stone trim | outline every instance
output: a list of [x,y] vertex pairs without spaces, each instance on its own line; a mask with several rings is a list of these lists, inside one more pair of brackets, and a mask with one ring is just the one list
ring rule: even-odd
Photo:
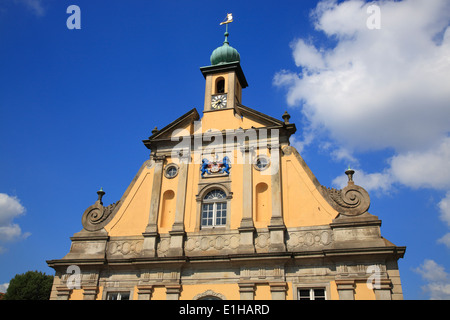
[[239,283],[238,282],[240,295],[240,300],[254,300],[254,296],[256,289],[256,284],[254,283],[241,283],[243,282]]
[[272,297],[272,300],[286,300],[287,283],[285,282],[269,282],[270,289]]
[[165,286],[166,290],[166,300],[179,300],[179,297],[182,290],[182,285],[178,284],[175,284],[171,285],[167,285]]
[[97,295],[98,291],[98,287],[96,286],[84,286],[82,287],[83,291],[83,300],[96,300]]
[[194,299],[192,300],[199,300],[206,297],[210,296],[215,297],[221,300],[228,300],[225,298],[227,297],[222,294],[215,292],[214,291],[209,289],[202,293],[198,294],[192,298]]
[[137,291],[138,296],[138,300],[151,300],[152,295],[154,291],[154,286],[152,285],[139,285],[137,286],[138,292]]
[[377,284],[379,285],[373,287],[375,294],[376,300],[392,300],[392,291],[393,285],[391,280],[389,279],[381,279]]
[[339,300],[354,300],[354,297],[356,286],[355,280],[336,280],[337,289],[339,294]]
[[66,286],[58,286],[60,287],[56,287],[56,291],[57,299],[60,300],[69,300],[70,296],[73,291],[74,290],[70,289]]

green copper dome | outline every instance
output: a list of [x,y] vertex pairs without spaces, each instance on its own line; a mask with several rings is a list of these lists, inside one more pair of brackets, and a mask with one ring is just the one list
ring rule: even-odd
[[233,62],[240,62],[240,56],[237,50],[230,46],[228,42],[228,32],[225,32],[225,40],[222,46],[215,49],[212,53],[210,58],[211,64],[212,65],[216,65]]

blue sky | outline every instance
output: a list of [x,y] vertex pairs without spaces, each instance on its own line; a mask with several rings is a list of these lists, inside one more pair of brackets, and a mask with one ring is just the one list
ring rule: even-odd
[[[204,80],[199,68],[208,65],[211,52],[222,43],[224,28],[218,25],[229,11],[233,13],[229,41],[240,53],[242,66],[249,84],[243,93],[243,104],[277,118],[287,110],[298,130],[292,141],[322,185],[338,187],[345,182],[344,170],[349,166],[356,169],[355,182],[368,190],[371,197],[371,212],[382,220],[381,234],[396,245],[408,247],[399,265],[405,299],[450,298],[450,96],[448,88],[450,81],[450,31],[446,32],[450,22],[450,11],[446,0],[421,1],[415,0],[373,2],[380,7],[380,29],[368,29],[366,21],[371,16],[364,1],[228,1],[224,4],[217,1],[110,1],[4,0],[0,4],[0,288],[18,273],[35,270],[53,274],[44,261],[61,258],[70,250],[70,236],[82,229],[81,217],[85,209],[95,202],[100,186],[105,190],[105,204],[118,201],[149,153],[142,142],[155,126],[161,128],[194,107],[201,111],[203,107]],[[66,25],[68,5],[77,4],[81,10],[81,30],[69,30]]]

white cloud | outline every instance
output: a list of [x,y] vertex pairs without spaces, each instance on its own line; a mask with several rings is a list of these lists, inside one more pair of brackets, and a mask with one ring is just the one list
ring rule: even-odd
[[[349,147],[361,150],[372,150],[390,148],[400,151],[424,148],[450,131],[450,109],[448,105],[450,93],[447,87],[450,82],[450,28],[442,35],[450,20],[450,3],[446,0],[421,1],[407,0],[399,2],[389,1],[377,2],[381,9],[382,23],[380,30],[369,30],[366,25],[368,4],[363,1],[348,1],[337,4],[334,0],[319,3],[313,15],[316,29],[339,40],[334,48],[318,48],[300,38],[292,45],[295,64],[301,68],[300,72],[283,71],[274,76],[274,83],[288,88],[287,101],[292,107],[302,104],[303,112],[314,129],[326,129],[333,138]],[[442,41],[434,41],[439,33]]]
[[295,62],[297,66],[307,66],[308,69],[314,71],[319,70],[324,68],[323,58],[316,48],[312,45],[307,45],[301,38],[291,44],[293,51],[293,55]]
[[392,175],[396,181],[413,188],[425,187],[445,190],[450,189],[450,137],[445,137],[439,143],[432,145],[430,149],[421,151],[411,151],[394,156],[390,161]]
[[[13,222],[14,219],[24,214],[26,210],[22,205],[17,197],[11,196],[4,193],[0,193],[0,244],[8,242],[16,241],[28,237],[31,233],[23,233],[19,225]],[[0,246],[0,253],[6,249],[2,246]]]
[[434,261],[429,259],[425,259],[422,265],[413,270],[420,274],[427,284],[421,288],[430,294],[430,300],[446,300],[450,299],[450,279],[449,274],[445,271],[444,267],[438,264]]
[[438,243],[444,244],[446,247],[450,248],[450,233],[446,233],[445,235],[437,240],[437,244]]
[[14,218],[19,216],[25,213],[25,208],[21,204],[18,198],[13,196],[8,195],[0,192],[0,227],[10,223]]
[[4,284],[0,284],[0,292],[5,293],[6,293],[7,288],[9,287],[9,283],[2,283]]
[[447,192],[446,197],[440,201],[439,206],[441,216],[440,214],[441,221],[442,220],[447,223],[448,226],[450,226],[450,192]]
[[[440,212],[440,219],[443,221],[450,227],[450,191],[446,193],[446,197],[441,200],[438,205]],[[437,242],[443,244],[449,248],[450,248],[450,232],[437,240]]]
[[[303,151],[308,146],[314,144],[329,152],[331,159],[360,168],[356,154],[365,152],[389,150],[389,155],[384,161],[388,166],[379,172],[368,172],[357,168],[354,177],[355,183],[376,194],[386,194],[392,192],[397,184],[413,188],[429,188],[446,191],[447,195],[439,204],[440,218],[450,226],[450,91],[448,87],[450,80],[450,0],[407,0],[399,1],[389,0],[368,2],[361,0],[338,1],[334,0],[319,1],[311,16],[315,30],[324,34],[329,42],[314,42],[310,36],[294,40],[290,45],[297,71],[282,70],[274,76],[273,84],[287,90],[286,99],[289,106],[300,109],[305,120],[302,125],[308,136],[298,138],[296,142]],[[372,30],[367,27],[368,13],[367,8],[374,4],[379,6],[381,15],[381,28]],[[341,175],[333,180],[332,185],[343,188],[347,183],[347,176]],[[441,237],[438,241],[450,247],[450,233]]]
[[[337,161],[345,161],[358,165],[354,153],[381,150],[393,150],[395,155],[385,161],[391,166],[378,173],[361,173],[360,178],[368,189],[386,191],[396,183],[415,188],[427,187],[442,190],[450,189],[450,111],[450,91],[447,86],[450,81],[450,5],[449,0],[436,0],[426,1],[416,0],[367,2],[360,0],[352,0],[341,2],[326,0],[318,3],[311,15],[315,29],[334,41],[334,46],[321,45],[302,39],[296,39],[291,45],[295,65],[300,68],[296,71],[282,70],[274,76],[274,84],[287,89],[287,103],[293,107],[300,107],[305,119],[304,130],[309,136],[300,139],[302,149],[319,139],[317,145],[327,145],[331,140],[335,147],[329,148],[330,156]],[[367,7],[374,4],[380,6],[381,20],[381,30],[369,30],[366,23],[368,18]]]
[[295,147],[298,152],[301,153],[305,147],[311,143],[314,139],[314,138],[312,134],[305,134],[304,132],[303,137],[303,138],[301,141],[296,135],[292,135],[290,138],[290,144],[294,147]]

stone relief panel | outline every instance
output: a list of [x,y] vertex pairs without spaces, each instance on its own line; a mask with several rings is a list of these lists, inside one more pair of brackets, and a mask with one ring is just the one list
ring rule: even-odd
[[316,230],[288,230],[288,233],[286,243],[288,251],[295,251],[313,249],[319,247],[329,247],[333,242],[333,233],[331,229],[320,229]]
[[170,247],[170,235],[161,235],[158,243],[157,244],[157,255],[160,257],[166,257]]
[[234,253],[239,246],[240,238],[238,233],[224,233],[220,234],[216,234],[192,235],[188,236],[185,245],[185,253],[187,256],[192,255],[217,254],[225,254]]
[[113,240],[109,241],[107,251],[108,257],[114,258],[115,257],[121,257],[125,258],[136,257],[140,255],[143,247],[143,240],[139,239],[125,239],[121,240]]
[[[186,256],[216,255],[237,254],[240,242],[240,235],[238,231],[215,231],[203,232],[188,233],[184,242],[184,251]],[[286,230],[286,242],[287,250],[292,252],[325,248],[332,246],[334,239],[332,230],[328,228],[320,228],[316,229],[306,228],[295,228]],[[139,238],[124,238],[118,239],[110,239],[107,245],[107,254],[108,258],[131,258],[141,256],[143,248],[143,239]],[[270,238],[270,232],[266,229],[259,229],[255,231],[254,244],[257,253],[264,253],[269,252]],[[161,234],[157,244],[157,256],[162,257],[167,257],[169,252],[171,237],[167,234]]]
[[270,234],[268,230],[257,230],[255,238],[255,249],[257,253],[264,253],[269,251],[270,239]]

